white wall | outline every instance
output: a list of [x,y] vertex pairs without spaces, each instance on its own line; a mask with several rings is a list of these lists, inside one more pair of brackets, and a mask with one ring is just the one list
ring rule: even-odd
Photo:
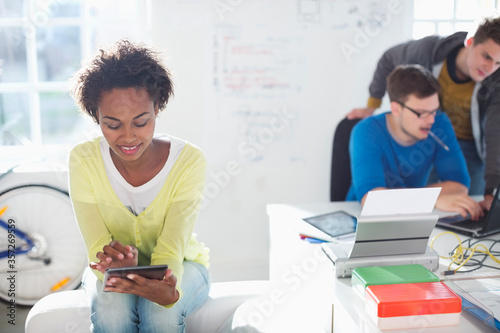
[[294,0],[252,0],[176,1],[152,0],[151,13],[153,18],[149,42],[163,52],[175,82],[175,97],[160,117],[157,130],[189,140],[203,149],[209,162],[205,206],[202,210],[196,230],[199,236],[211,249],[212,277],[214,281],[267,278],[269,242],[266,204],[282,202],[289,203],[328,201],[332,139],[335,126],[351,108],[364,105],[368,96],[367,90],[376,62],[383,51],[391,45],[411,38],[412,1],[394,0],[335,0],[310,1]]

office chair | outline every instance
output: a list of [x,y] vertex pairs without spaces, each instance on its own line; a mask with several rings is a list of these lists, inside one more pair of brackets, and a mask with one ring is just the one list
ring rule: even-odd
[[332,154],[331,175],[330,198],[331,201],[345,201],[345,199],[351,183],[351,172],[350,165],[349,144],[351,129],[362,119],[355,119],[351,120],[344,118],[337,126],[334,134]]

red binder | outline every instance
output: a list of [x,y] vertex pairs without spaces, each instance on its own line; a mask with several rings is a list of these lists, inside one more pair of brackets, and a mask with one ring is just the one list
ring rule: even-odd
[[365,298],[366,310],[368,314],[375,322],[380,329],[397,329],[456,325],[459,323],[461,310],[461,298],[443,283],[439,282],[424,282],[422,283],[414,283],[383,285],[373,285],[366,288]]

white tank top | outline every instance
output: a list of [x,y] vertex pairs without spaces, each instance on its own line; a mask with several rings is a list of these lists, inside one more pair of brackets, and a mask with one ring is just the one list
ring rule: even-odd
[[160,134],[154,136],[154,138],[171,142],[169,155],[165,164],[158,174],[145,184],[135,187],[129,184],[118,171],[111,158],[110,151],[110,147],[103,136],[100,141],[100,147],[106,172],[111,185],[115,193],[125,207],[131,211],[134,215],[138,215],[147,208],[156,197],[164,184],[173,165],[177,159],[186,142],[177,138]]

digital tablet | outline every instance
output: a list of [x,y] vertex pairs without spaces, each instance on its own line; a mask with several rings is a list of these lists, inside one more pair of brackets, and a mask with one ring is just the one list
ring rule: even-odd
[[127,274],[135,274],[150,279],[163,280],[165,273],[168,268],[168,265],[153,265],[149,266],[137,266],[114,268],[108,268],[105,272],[104,278],[103,289],[106,285],[106,281],[112,277],[117,277],[127,279]]
[[305,218],[303,220],[308,223],[325,233],[331,237],[335,238],[340,236],[354,233],[356,231],[357,219],[353,216],[343,211],[337,211],[335,212],[329,213],[311,217]]

